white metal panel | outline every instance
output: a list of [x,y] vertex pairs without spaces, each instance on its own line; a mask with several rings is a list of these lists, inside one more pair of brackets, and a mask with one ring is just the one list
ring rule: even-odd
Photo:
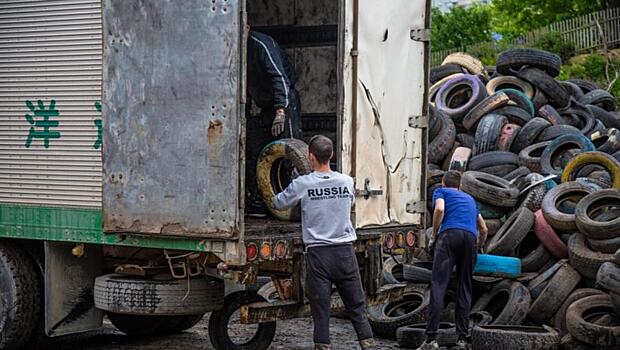
[[[101,207],[101,180],[102,174],[101,147],[98,142],[101,113],[96,105],[101,99],[102,63],[102,19],[101,0],[21,1],[0,1],[0,202],[5,203],[97,207]],[[57,121],[59,125],[50,127],[45,135],[45,127],[40,124],[45,118],[40,109],[39,100],[45,111],[49,111],[53,100],[56,112],[47,118],[51,121]],[[57,138],[48,138],[57,132]],[[33,137],[28,145],[29,135]]]

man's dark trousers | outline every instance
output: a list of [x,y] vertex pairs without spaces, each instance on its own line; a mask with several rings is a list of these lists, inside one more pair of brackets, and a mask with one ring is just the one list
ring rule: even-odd
[[306,295],[310,302],[312,316],[314,324],[314,343],[330,344],[329,324],[332,284],[335,284],[346,309],[347,314],[353,325],[359,340],[369,339],[373,337],[371,328],[366,317],[366,307],[365,296],[362,288],[360,274],[354,251],[351,244],[309,247],[306,256],[307,267],[306,290]]
[[472,275],[477,256],[476,249],[476,237],[471,233],[463,230],[452,229],[439,233],[439,238],[435,245],[432,271],[431,294],[426,332],[428,339],[435,339],[439,325],[447,287],[449,283],[453,268],[456,264],[457,277],[456,306],[455,311],[457,334],[461,337],[467,337],[469,333],[469,316],[471,303]]

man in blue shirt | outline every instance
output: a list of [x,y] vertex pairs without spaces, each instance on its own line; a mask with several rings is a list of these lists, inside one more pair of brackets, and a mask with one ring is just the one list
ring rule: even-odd
[[435,242],[431,286],[431,297],[428,312],[428,317],[426,333],[427,337],[425,343],[421,345],[419,349],[423,350],[440,349],[436,339],[446,290],[455,264],[458,282],[457,291],[457,298],[455,311],[456,327],[459,339],[456,345],[460,348],[466,348],[469,335],[469,316],[471,304],[472,274],[476,259],[477,247],[483,243],[487,234],[487,227],[482,217],[479,213],[474,199],[468,194],[460,191],[461,174],[457,171],[447,171],[444,176],[442,182],[443,187],[436,190],[433,195],[434,212],[433,217],[433,225],[431,242]]

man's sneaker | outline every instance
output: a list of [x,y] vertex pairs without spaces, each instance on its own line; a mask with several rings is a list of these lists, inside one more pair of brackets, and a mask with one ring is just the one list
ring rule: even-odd
[[426,341],[416,350],[432,350],[439,349],[438,341],[434,340],[429,342],[427,341]]
[[457,341],[456,345],[457,349],[469,349],[468,344],[469,343],[465,340],[461,339]]

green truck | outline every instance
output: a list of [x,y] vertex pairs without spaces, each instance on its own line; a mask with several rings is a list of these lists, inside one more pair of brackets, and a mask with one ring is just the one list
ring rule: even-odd
[[[276,320],[309,315],[303,292],[304,258],[299,222],[244,216],[245,183],[252,180],[244,177],[246,140],[256,132],[252,123],[254,110],[245,95],[245,24],[276,38],[301,76],[297,87],[303,100],[302,115],[305,138],[321,132],[334,140],[337,150],[335,168],[354,177],[357,199],[352,218],[358,234],[356,248],[369,304],[386,302],[403,291],[398,285],[381,285],[383,255],[408,253],[416,245],[415,232],[424,225],[430,1],[310,0],[247,1],[243,0],[81,0],[27,1],[0,1],[0,297],[0,349],[26,348],[34,340],[99,329],[105,314],[119,330],[131,335],[171,334],[191,327],[210,311],[210,338],[216,349],[265,349],[272,341]],[[240,311],[242,323],[260,323],[256,336],[245,345],[235,344],[227,332],[233,312]],[[267,166],[270,191],[275,193],[287,184],[280,171],[288,155],[282,150]],[[257,281],[271,280],[271,297],[256,292]],[[343,306],[334,295],[333,309]],[[290,140],[280,140],[284,150]],[[227,292],[226,284],[238,286]]]

